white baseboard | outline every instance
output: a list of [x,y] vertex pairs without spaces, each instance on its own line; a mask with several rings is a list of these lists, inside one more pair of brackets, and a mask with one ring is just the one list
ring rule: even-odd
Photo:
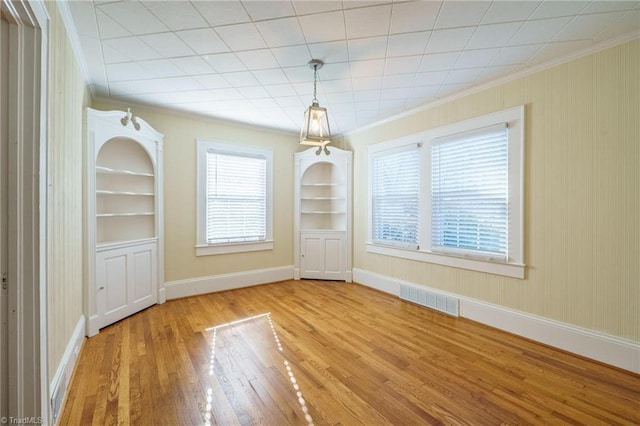
[[[519,311],[431,288],[422,286],[432,291],[460,298],[460,316],[551,346],[595,360],[636,373],[640,373],[640,343],[537,316]],[[355,282],[394,295],[399,295],[400,283],[415,285],[419,284],[407,282],[361,269],[353,268],[353,277]]]
[[209,293],[227,290],[280,281],[288,280],[293,278],[293,265],[287,266],[246,271],[236,273],[194,278],[190,279],[166,282],[165,287],[167,300]]
[[53,425],[57,424],[58,417],[66,400],[68,385],[76,365],[81,348],[84,342],[85,334],[85,318],[83,314],[79,319],[70,339],[67,344],[61,360],[51,381],[49,387],[50,392],[49,399],[51,419]]

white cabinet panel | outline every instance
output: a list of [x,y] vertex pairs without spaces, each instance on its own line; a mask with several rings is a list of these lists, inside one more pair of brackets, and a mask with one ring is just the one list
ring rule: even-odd
[[156,276],[157,264],[157,246],[155,242],[142,245],[134,245],[126,247],[102,250],[97,253],[96,260],[96,273],[98,328],[111,324],[154,304],[157,302],[157,280]]
[[346,275],[344,264],[344,254],[346,241],[345,232],[330,232],[316,233],[310,232],[308,233],[302,233],[300,244],[302,248],[301,257],[301,267],[300,274],[301,278],[340,280],[346,280]]

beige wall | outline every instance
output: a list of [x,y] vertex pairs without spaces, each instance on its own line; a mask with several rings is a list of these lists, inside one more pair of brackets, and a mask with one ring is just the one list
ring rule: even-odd
[[[125,109],[130,106],[134,114],[141,117],[157,130],[165,135],[164,144],[165,282],[268,268],[293,265],[293,155],[298,148],[297,135],[232,124],[227,122],[158,109],[119,103],[103,100],[93,101],[92,107],[100,110]],[[274,250],[195,257],[196,233],[196,138],[273,148],[274,190]]]
[[640,110],[640,41],[631,42],[564,64],[346,136],[343,141],[354,152],[354,218],[367,218],[367,146],[457,121],[522,104],[526,105],[525,156],[525,260],[528,266],[526,280],[521,280],[367,253],[365,249],[366,220],[354,220],[354,267],[439,289],[582,327],[640,342],[640,210]]
[[82,261],[83,257],[82,208],[82,147],[83,135],[82,118],[83,106],[89,103],[88,93],[67,37],[65,28],[54,2],[47,2],[46,6],[50,16],[50,40],[48,91],[48,180],[49,184],[47,252],[48,284],[47,288],[48,306],[48,345],[49,381],[53,378],[74,330],[83,312]]

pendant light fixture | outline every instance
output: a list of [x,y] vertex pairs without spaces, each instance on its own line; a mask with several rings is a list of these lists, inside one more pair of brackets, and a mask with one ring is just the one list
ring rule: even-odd
[[308,145],[317,146],[321,149],[331,142],[331,135],[326,108],[320,107],[317,97],[317,72],[324,64],[321,60],[313,59],[308,62],[308,66],[314,71],[314,86],[312,103],[305,112],[303,125],[301,130],[299,143],[303,145]]

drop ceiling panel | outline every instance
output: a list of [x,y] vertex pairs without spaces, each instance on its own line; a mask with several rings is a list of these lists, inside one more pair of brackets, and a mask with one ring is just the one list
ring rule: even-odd
[[393,1],[389,0],[357,1],[256,0],[246,1],[109,1],[67,2],[74,25],[67,30],[79,43],[90,89],[95,94],[190,111],[253,124],[268,125],[296,132],[304,110],[313,97],[313,72],[306,64],[313,57],[326,63],[318,72],[318,99],[328,110],[333,132],[340,133],[484,84],[536,67],[557,62],[606,45],[640,36],[640,1],[484,1]]

